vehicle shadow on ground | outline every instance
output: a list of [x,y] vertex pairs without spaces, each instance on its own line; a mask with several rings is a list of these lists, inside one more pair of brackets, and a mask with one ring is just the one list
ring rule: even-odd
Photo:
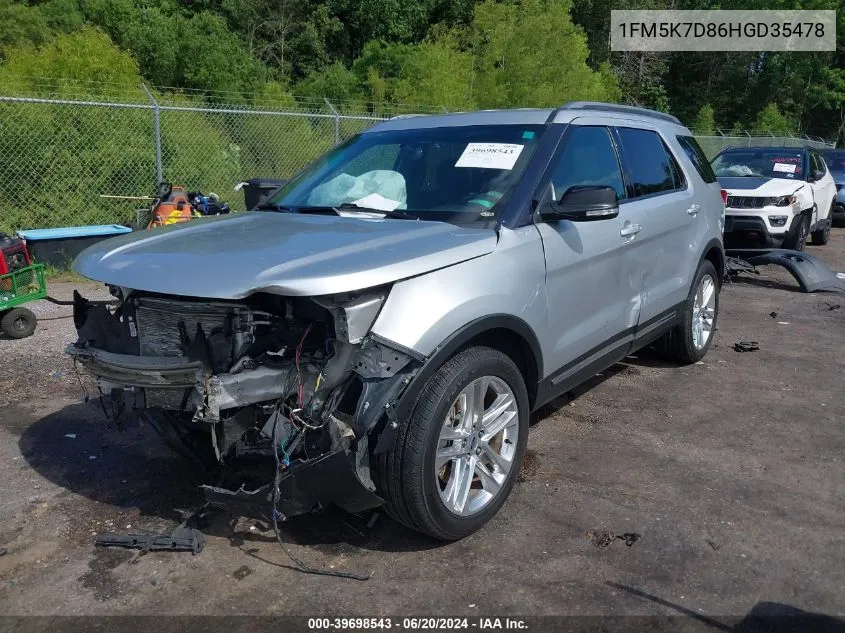
[[746,275],[740,275],[725,283],[725,286],[733,285],[750,286],[778,290],[795,293],[802,293],[801,288],[796,281],[788,282],[776,280],[767,277]]
[[748,613],[741,617],[718,618],[705,615],[685,607],[633,587],[613,582],[605,582],[607,586],[619,590],[644,601],[659,605],[677,614],[688,623],[692,621],[703,626],[699,627],[678,626],[677,630],[714,631],[723,631],[731,633],[845,633],[845,619],[814,612],[810,612],[785,604],[773,602],[758,602]]
[[621,375],[638,375],[641,368],[680,369],[678,364],[661,359],[657,353],[647,349],[626,358],[594,376],[572,390],[556,398],[539,408],[532,416],[530,422],[532,426],[556,414],[566,406],[577,401],[581,397],[597,387],[606,381]]
[[[92,403],[74,404],[25,426],[21,423],[15,430],[20,432],[19,447],[22,455],[36,472],[58,486],[95,502],[138,511],[142,518],[163,519],[177,523],[203,506],[204,500],[199,486],[214,481],[192,462],[170,451],[150,427],[132,423],[121,431],[107,421],[99,405]],[[348,552],[357,548],[381,551],[418,551],[440,546],[440,542],[423,536],[393,521],[381,510],[353,516],[335,508],[320,513],[295,517],[281,524],[285,540],[330,553]],[[276,542],[271,526],[260,522],[236,521],[224,512],[214,512],[201,528],[205,534],[227,538],[232,546],[248,550],[250,542]],[[250,525],[257,525],[259,529],[249,530]]]

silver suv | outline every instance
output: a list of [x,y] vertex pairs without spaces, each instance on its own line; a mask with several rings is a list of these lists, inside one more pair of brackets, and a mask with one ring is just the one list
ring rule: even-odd
[[107,283],[116,301],[106,306],[77,296],[74,315],[79,338],[67,351],[94,376],[116,419],[144,419],[181,453],[222,471],[217,485],[203,487],[208,502],[237,514],[277,520],[334,504],[354,513],[381,505],[399,522],[440,539],[459,539],[480,528],[499,510],[513,487],[525,451],[531,412],[639,348],[653,344],[678,363],[695,363],[707,353],[715,327],[724,257],[722,234],[724,207],[718,183],[690,131],[669,115],[637,108],[595,103],[571,103],[557,109],[531,109],[397,118],[373,127],[320,158],[253,211],[124,236],[92,246],[74,262],[79,274]]

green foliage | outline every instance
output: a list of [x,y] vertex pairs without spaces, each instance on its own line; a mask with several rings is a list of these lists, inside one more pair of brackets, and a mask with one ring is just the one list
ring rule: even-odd
[[[796,131],[845,138],[845,16],[840,0],[721,0],[719,9],[838,9],[837,50],[823,53],[689,52],[662,53],[609,51],[610,12],[614,9],[714,9],[711,0],[419,0],[144,0],[0,0],[0,60],[9,57],[8,49],[50,47],[59,36],[99,29],[133,59],[147,84],[205,91],[210,99],[236,101],[262,91],[266,82],[279,82],[288,92],[335,101],[367,101],[391,104],[403,102],[435,109],[555,105],[570,99],[619,100],[670,112],[695,125],[703,103],[712,106],[714,120],[739,122],[746,129],[754,126],[761,103],[773,103]],[[111,73],[83,61],[75,71],[62,74],[97,81]],[[21,75],[34,77],[39,71],[19,55]],[[699,122],[709,129],[708,118]]]
[[769,103],[759,112],[754,122],[753,127],[755,131],[777,134],[787,134],[795,128],[780,111],[778,107],[775,103]]
[[616,84],[607,75],[593,71],[585,64],[589,53],[583,30],[573,24],[569,16],[570,2],[566,0],[531,0],[500,2],[486,1],[477,7],[472,26],[477,75],[474,88],[478,105],[482,107],[514,107],[558,105],[569,100],[612,100],[616,95]]
[[107,89],[114,90],[114,86],[122,86],[130,93],[136,93],[141,79],[136,62],[131,55],[114,46],[109,37],[99,30],[90,26],[69,34],[59,33],[47,44],[39,48],[28,44],[4,48],[4,54],[6,58],[0,69],[0,86],[23,83],[35,95],[46,78],[56,85],[69,91],[78,91],[79,81],[94,82],[85,87],[94,97],[107,88],[105,84],[114,84]]
[[714,108],[709,104],[705,104],[700,109],[690,126],[695,133],[703,135],[710,135],[714,134],[716,127],[714,116]]
[[[720,0],[719,8],[838,9],[837,51],[814,53],[724,52],[620,53],[609,51],[609,21],[611,9],[709,9],[715,5],[707,0],[343,0],[0,0],[0,94],[104,98],[146,103],[140,84],[168,86],[166,100],[198,107],[216,101],[298,109],[292,93],[350,109],[348,102],[368,102],[375,112],[394,105],[400,111],[555,106],[570,100],[622,101],[669,111],[703,134],[734,121],[732,132],[754,129],[775,134],[802,132],[845,141],[845,15],[840,0]],[[0,104],[0,174],[10,175],[0,179],[0,230],[36,225],[88,223],[103,217],[104,208],[116,220],[132,220],[135,203],[104,202],[99,193],[139,195],[153,190],[151,111]],[[166,178],[232,199],[231,185],[247,176],[289,176],[338,139],[356,134],[367,122],[341,119],[336,133],[333,119],[168,111],[161,113]]]
[[[234,117],[231,122],[232,136],[236,138],[240,160],[240,172],[237,179],[253,177],[290,177],[315,158],[330,148],[333,138],[333,120],[322,118],[306,119],[302,117],[293,117],[270,115],[258,115],[246,117]],[[257,105],[272,105],[273,109],[296,108],[295,100],[277,83],[269,83],[258,97]],[[198,186],[207,186],[198,182]]]
[[498,2],[488,0],[476,7],[474,17],[466,29],[436,29],[428,39],[416,44],[390,43],[382,41],[370,41],[348,70],[337,64],[308,78],[298,86],[308,94],[339,100],[362,99],[373,102],[422,105],[437,109],[503,108],[559,105],[570,100],[617,100],[620,94],[614,77],[607,63],[595,71],[587,65],[588,49],[583,31],[572,23],[568,14],[569,3],[565,0],[530,0]]
[[13,0],[0,0],[0,51],[7,46],[31,43],[38,44],[45,40],[48,29],[47,21],[38,10]]

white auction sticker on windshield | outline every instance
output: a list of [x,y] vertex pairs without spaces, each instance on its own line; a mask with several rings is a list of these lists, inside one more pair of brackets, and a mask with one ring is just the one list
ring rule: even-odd
[[505,170],[511,170],[519,156],[524,146],[520,144],[492,143],[469,143],[454,166],[459,168],[466,167],[485,168]]
[[776,162],[773,166],[773,171],[777,172],[790,173],[795,173],[796,169],[796,164],[790,164],[786,163]]

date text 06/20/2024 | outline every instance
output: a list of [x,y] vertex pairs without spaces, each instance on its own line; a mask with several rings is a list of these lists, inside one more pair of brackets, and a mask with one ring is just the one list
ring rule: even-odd
[[453,630],[527,630],[528,626],[525,620],[520,618],[500,617],[457,617],[453,618],[445,617],[377,617],[367,618],[358,617],[354,618],[308,618],[307,629],[314,631],[363,630],[393,629],[404,630],[430,630],[434,631]]

